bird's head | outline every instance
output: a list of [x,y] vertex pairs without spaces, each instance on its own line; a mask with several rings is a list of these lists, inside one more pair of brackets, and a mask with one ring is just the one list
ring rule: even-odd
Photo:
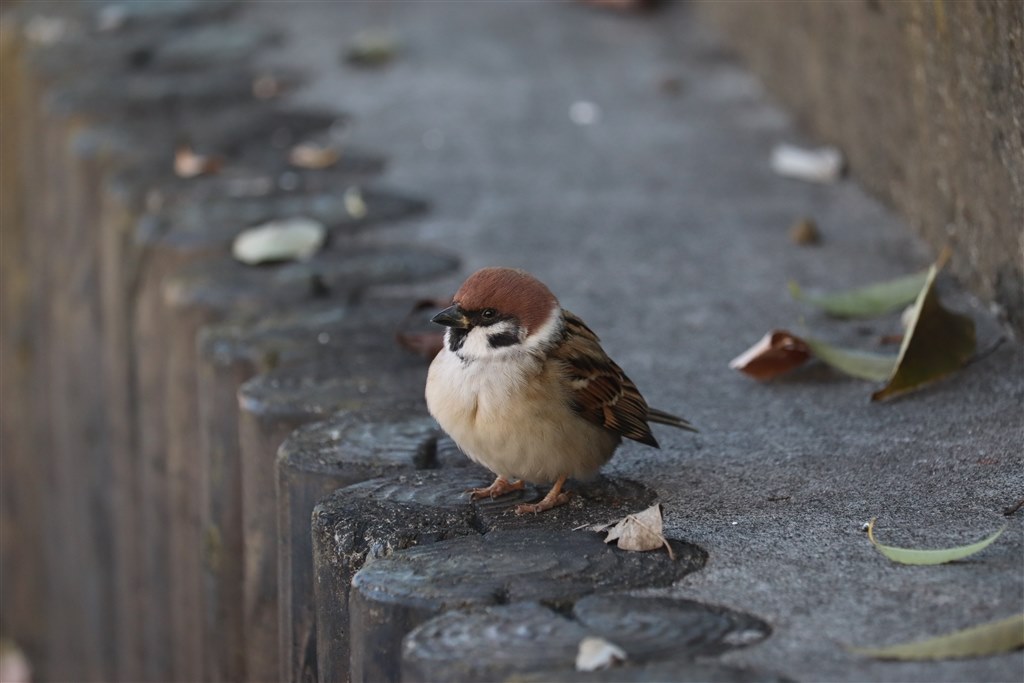
[[465,281],[454,296],[452,305],[433,317],[433,322],[446,326],[445,341],[449,349],[465,360],[502,357],[526,352],[533,353],[541,350],[561,333],[561,310],[558,300],[546,286],[530,274],[518,269],[489,267],[477,271]]

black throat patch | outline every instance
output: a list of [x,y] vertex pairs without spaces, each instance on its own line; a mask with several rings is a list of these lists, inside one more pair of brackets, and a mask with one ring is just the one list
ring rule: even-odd
[[449,350],[454,353],[460,350],[463,346],[468,335],[469,329],[452,328],[448,329],[447,339]]

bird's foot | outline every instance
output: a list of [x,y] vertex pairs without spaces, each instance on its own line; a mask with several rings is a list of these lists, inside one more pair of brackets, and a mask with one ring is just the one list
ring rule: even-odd
[[567,477],[562,475],[555,483],[543,499],[536,503],[528,504],[520,504],[515,507],[515,513],[519,515],[540,513],[568,503],[571,497],[569,493],[561,491],[564,485]]
[[470,497],[471,501],[489,497],[494,498],[522,490],[525,486],[525,482],[522,479],[515,482],[510,482],[502,476],[498,476],[492,484],[486,487],[480,488],[469,489]]
[[566,492],[561,492],[554,496],[548,495],[539,502],[530,504],[520,504],[515,507],[515,512],[517,515],[534,514],[567,504],[571,500],[571,495]]

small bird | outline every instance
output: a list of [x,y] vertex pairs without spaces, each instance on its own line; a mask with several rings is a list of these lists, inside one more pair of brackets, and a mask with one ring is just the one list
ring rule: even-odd
[[658,448],[648,422],[660,423],[692,431],[698,431],[686,420],[650,407],[629,378],[604,351],[596,334],[578,317],[563,308],[548,287],[524,270],[490,267],[474,272],[455,294],[452,305],[434,316],[432,321],[446,327],[443,346],[429,368],[425,392],[429,412],[469,458],[498,475],[490,486],[470,490],[471,498],[497,497],[522,489],[526,482],[555,482],[540,502],[517,505],[516,514],[537,513],[568,503],[569,495],[562,490],[567,478],[589,478],[609,460],[624,437]]

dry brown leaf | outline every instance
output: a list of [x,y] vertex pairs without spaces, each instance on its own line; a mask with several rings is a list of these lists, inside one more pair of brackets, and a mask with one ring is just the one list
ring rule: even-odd
[[904,336],[901,332],[900,334],[892,334],[882,335],[878,340],[878,345],[893,345],[902,344]]
[[621,520],[593,529],[597,531],[607,531],[606,544],[617,540],[617,546],[624,550],[644,552],[664,547],[667,551],[671,559],[675,559],[674,553],[663,533],[663,522],[661,504],[657,503],[641,512],[627,516]]
[[191,178],[206,175],[214,174],[220,171],[223,166],[223,159],[218,156],[197,154],[189,145],[184,145],[177,148],[174,161],[174,170],[176,175],[182,178]]
[[341,154],[337,147],[329,144],[319,144],[312,142],[304,142],[292,148],[289,157],[289,161],[292,165],[303,168],[317,170],[331,167],[339,161]]
[[820,232],[817,225],[813,219],[804,217],[800,219],[791,226],[789,233],[790,240],[795,244],[803,246],[815,245],[821,242]]
[[883,381],[891,375],[896,360],[895,356],[842,348],[810,337],[801,338],[783,330],[775,330],[767,335],[750,349],[731,361],[730,367],[761,380],[770,379],[798,367],[813,356],[849,376],[872,381]]
[[759,380],[769,380],[804,364],[812,355],[810,348],[802,339],[785,330],[772,330],[749,349],[732,360],[728,366]]
[[428,360],[432,360],[443,347],[443,332],[436,330],[437,326],[433,324],[430,328],[422,329],[424,325],[419,325],[422,321],[418,320],[424,311],[434,311],[444,308],[449,305],[450,301],[439,299],[423,299],[416,302],[413,307],[400,324],[395,336],[398,343],[401,347]]

